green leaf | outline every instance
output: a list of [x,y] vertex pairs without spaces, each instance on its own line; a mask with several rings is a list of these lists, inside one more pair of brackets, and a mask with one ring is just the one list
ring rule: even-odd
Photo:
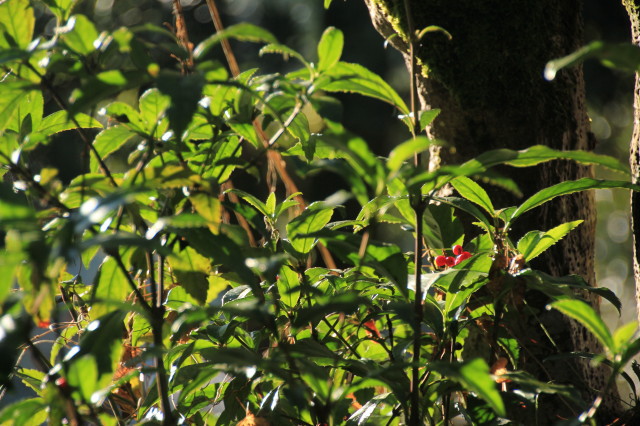
[[425,210],[423,218],[424,224],[424,236],[429,247],[433,249],[437,249],[448,248],[461,241],[464,234],[464,230],[461,222],[456,218],[454,210],[451,206],[447,205],[429,204]]
[[483,208],[493,217],[495,213],[495,209],[486,191],[478,184],[467,177],[462,176],[453,180],[451,183],[458,193],[464,198],[478,205]]
[[517,246],[518,251],[524,256],[526,261],[528,262],[542,253],[550,247],[559,241],[571,231],[581,224],[584,220],[578,220],[562,224],[546,232],[534,231],[530,231],[518,241]]
[[[116,262],[112,257],[106,257],[100,267],[99,273],[93,284],[91,299],[103,301],[125,301],[131,290],[122,272],[120,271]],[[106,314],[111,310],[103,304],[92,303],[92,316],[99,317]]]
[[237,195],[255,208],[266,217],[269,217],[269,210],[265,204],[256,197],[248,193],[238,189],[234,188],[225,192],[226,193],[233,193]]
[[109,104],[104,112],[108,116],[125,125],[133,130],[144,133],[153,126],[153,122],[150,127],[142,118],[141,114],[129,104],[117,101]]
[[500,394],[496,388],[496,385],[489,373],[489,367],[483,359],[477,358],[472,360],[459,363],[448,363],[440,362],[432,363],[431,367],[436,371],[450,379],[461,383],[465,389],[473,392],[488,403],[493,410],[500,416],[506,416],[506,411],[505,406]]
[[4,407],[0,413],[0,423],[5,424],[21,425],[36,424],[43,424],[47,423],[48,412],[50,408],[41,397],[38,398],[24,399]]
[[32,41],[35,23],[34,11],[30,4],[29,0],[11,0],[0,3],[0,48],[4,48],[17,47],[21,49],[26,49]]
[[324,76],[328,77],[327,82],[318,85],[318,89],[324,90],[330,92],[351,92],[379,99],[389,103],[397,108],[402,115],[409,116],[409,109],[401,98],[394,89],[379,76],[360,65],[343,62],[339,62],[325,72]]
[[[85,369],[90,367],[98,373],[93,377],[100,377],[100,380],[110,380],[111,376],[120,357],[120,354],[123,349],[121,340],[125,329],[124,320],[128,312],[127,311],[118,309],[113,311],[94,320],[89,324],[83,333],[79,343],[79,350],[70,352],[64,360],[64,362],[70,365],[80,362],[84,364],[79,370],[80,378],[82,380],[82,374],[88,374]],[[88,362],[86,365],[82,359],[89,356],[94,359],[94,362]]]
[[423,110],[420,112],[420,116],[419,121],[421,130],[425,130],[427,126],[431,124],[440,113],[442,111],[439,109],[433,109],[429,110]]
[[548,62],[545,68],[544,75],[547,80],[553,80],[559,70],[568,67],[579,64],[588,59],[595,58],[600,60],[602,64],[608,67],[622,70],[632,72],[640,70],[640,47],[630,43],[613,44],[600,41],[594,41],[571,54]]
[[387,163],[387,167],[391,173],[397,172],[406,160],[412,158],[416,152],[417,153],[427,150],[432,143],[426,136],[418,136],[400,144],[391,151]]
[[159,90],[171,98],[171,105],[167,110],[167,114],[171,128],[178,140],[182,140],[182,134],[190,122],[198,106],[201,96],[204,83],[203,77],[197,74],[181,75],[177,73],[163,72],[158,78],[157,83]]
[[18,106],[21,102],[23,98],[30,90],[32,86],[30,83],[24,82],[8,81],[2,83],[2,89],[0,92],[0,134],[10,125],[12,118],[16,114]]
[[69,385],[79,390],[82,397],[85,401],[91,401],[92,394],[99,388],[98,378],[98,370],[96,360],[90,353],[74,360],[68,368],[66,376],[68,380]]
[[[107,158],[123,146],[136,135],[125,126],[123,125],[118,125],[104,129],[94,139],[93,145],[103,160]],[[90,168],[93,173],[99,171],[99,164],[95,156],[92,155],[90,159]]]
[[307,236],[322,229],[330,220],[333,214],[333,208],[324,207],[322,203],[317,202],[308,206],[303,213],[289,222],[286,227],[288,237],[294,249],[300,253],[305,254],[310,252],[317,242],[317,238],[313,236]]
[[259,54],[261,56],[265,54],[281,54],[286,61],[291,57],[295,58],[299,61],[309,70],[311,69],[311,66],[301,54],[293,49],[285,45],[278,43],[271,43],[261,48]]
[[220,225],[222,221],[222,207],[219,199],[210,195],[202,193],[198,193],[189,195],[189,199],[199,215],[206,220],[207,223],[210,230],[216,235],[219,231]]
[[190,247],[189,246],[177,253],[175,257],[169,258],[169,262],[177,281],[176,284],[184,288],[188,294],[197,300],[200,305],[204,305],[207,299],[207,294],[209,286],[208,277],[211,270],[211,264],[209,260]]
[[491,234],[493,227],[482,211],[473,204],[467,200],[462,198],[456,197],[439,197],[435,196],[431,198],[435,201],[452,206],[471,215],[471,216],[480,222],[474,223],[487,231]]
[[71,17],[65,27],[71,27],[70,31],[63,33],[62,37],[68,47],[81,55],[87,55],[95,50],[94,43],[99,35],[92,21],[85,16],[80,14]]
[[375,411],[380,404],[388,403],[387,399],[390,400],[391,393],[381,393],[383,394],[376,395],[369,400],[351,415],[347,420],[347,425],[365,425],[371,416]]
[[614,352],[616,347],[611,333],[602,319],[587,303],[579,300],[564,299],[553,302],[549,306],[580,322],[599,340],[608,351]]
[[156,138],[158,138],[164,133],[165,129],[159,127],[159,122],[163,117],[165,112],[170,106],[171,101],[169,97],[160,93],[156,88],[145,91],[140,98],[139,102],[140,116],[144,123],[145,123],[147,132],[151,133],[155,129],[152,135]]
[[43,0],[43,3],[45,3],[57,18],[58,17],[61,21],[65,21],[67,19],[78,0]]
[[333,0],[324,0],[324,8],[327,9],[329,8],[332,1]]
[[283,265],[280,269],[277,280],[277,285],[281,301],[289,307],[295,307],[300,297],[300,280],[297,273],[288,265]]
[[64,131],[80,128],[102,128],[102,124],[93,118],[85,114],[81,113],[76,114],[72,120],[66,111],[58,111],[45,117],[37,131],[47,136]]
[[80,88],[73,91],[70,99],[72,102],[71,111],[75,113],[91,108],[95,108],[95,105],[101,101],[113,96],[124,90],[141,86],[150,78],[148,74],[137,70],[128,71],[112,70],[101,72],[85,81]]
[[582,191],[594,189],[619,188],[624,188],[636,191],[640,191],[640,186],[624,181],[601,180],[590,178],[583,178],[578,180],[562,182],[542,190],[532,196],[519,206],[512,214],[509,220],[509,224],[514,220],[526,212],[547,202],[556,197]]
[[615,351],[616,353],[620,353],[622,349],[629,345],[632,341],[632,339],[638,329],[638,322],[634,320],[616,329],[613,334],[613,340]]
[[44,102],[42,92],[38,91],[25,92],[17,106],[10,123],[9,123],[7,128],[18,133],[23,137],[28,134],[37,131],[42,120]]
[[196,59],[200,59],[209,52],[208,51],[219,43],[224,39],[233,38],[240,41],[243,41],[259,43],[277,43],[275,36],[268,31],[255,25],[246,22],[233,25],[226,28],[222,31],[215,34],[206,39],[197,46],[194,50],[194,56]]
[[584,151],[559,151],[541,145],[537,145],[520,151],[505,149],[499,149],[485,152],[461,165],[444,166],[434,171],[422,173],[412,177],[407,183],[407,187],[420,186],[426,185],[423,192],[442,187],[452,179],[456,177],[477,175],[492,167],[503,164],[515,167],[529,167],[553,160],[562,159],[576,161],[583,164],[595,164],[629,175],[629,169],[627,165],[611,157]]
[[342,31],[333,27],[329,27],[323,32],[317,48],[318,54],[318,70],[321,72],[331,68],[333,66],[340,60],[344,44],[344,37]]
[[556,300],[564,298],[571,298],[575,297],[575,289],[594,293],[610,302],[620,313],[622,308],[620,299],[610,289],[603,287],[595,287],[588,284],[583,278],[578,275],[571,275],[559,277],[552,276],[543,272],[535,270],[528,269],[521,272],[519,276],[527,279],[527,286],[532,289],[537,290]]

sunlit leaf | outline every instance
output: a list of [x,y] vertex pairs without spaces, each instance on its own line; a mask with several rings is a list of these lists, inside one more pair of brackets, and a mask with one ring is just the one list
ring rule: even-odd
[[94,43],[98,37],[98,33],[93,22],[83,15],[78,14],[71,17],[65,27],[66,28],[71,28],[69,31],[62,33],[62,37],[68,47],[73,50],[82,55],[87,55],[95,50]]
[[317,238],[309,235],[322,229],[330,220],[333,214],[333,209],[325,207],[320,203],[313,203],[307,207],[303,213],[287,224],[287,235],[292,245],[299,253],[306,254],[310,252],[317,242]]
[[351,92],[379,99],[389,103],[397,108],[402,115],[409,115],[409,111],[407,106],[394,89],[379,76],[360,65],[351,63],[339,62],[323,73],[328,77],[328,81],[317,88],[331,92]]
[[317,48],[318,52],[318,71],[321,72],[330,68],[336,64],[341,58],[344,42],[344,37],[342,31],[333,27],[328,27],[323,33]]
[[464,198],[478,205],[483,208],[492,216],[494,215],[494,211],[495,209],[487,193],[482,187],[472,180],[466,177],[462,176],[453,180],[451,183],[458,193]]
[[526,212],[551,200],[559,196],[592,189],[622,188],[640,191],[640,186],[624,181],[601,180],[590,178],[583,178],[578,180],[562,182],[558,184],[545,188],[532,196],[519,206],[511,215],[510,222],[511,222]]
[[615,347],[612,335],[600,316],[586,303],[579,300],[564,299],[553,302],[549,306],[580,322],[583,325],[599,340],[608,351],[615,352]]
[[525,258],[527,262],[536,257],[542,253],[554,244],[559,241],[571,231],[581,224],[584,220],[579,220],[562,224],[546,232],[534,231],[530,231],[518,241],[517,246],[518,250]]
[[45,135],[50,135],[64,131],[80,128],[101,128],[102,124],[93,118],[83,113],[78,113],[72,119],[66,111],[58,111],[45,117],[37,131]]
[[3,48],[17,47],[21,49],[26,49],[32,41],[35,24],[34,12],[28,0],[12,0],[0,2],[0,47]]
[[592,58],[599,59],[603,65],[608,67],[632,72],[640,70],[640,48],[632,43],[611,44],[600,41],[594,41],[571,54],[548,62],[545,68],[544,75],[547,80],[553,80],[559,70],[581,63],[586,60]]
[[209,50],[218,44],[224,39],[233,38],[240,41],[245,41],[259,43],[277,43],[277,40],[273,34],[262,28],[252,24],[244,22],[230,26],[206,39],[197,46],[194,50],[194,57],[198,59],[206,55]]

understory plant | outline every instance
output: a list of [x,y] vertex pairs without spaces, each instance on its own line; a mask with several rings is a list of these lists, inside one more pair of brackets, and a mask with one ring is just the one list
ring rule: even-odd
[[[327,27],[317,45],[317,57],[311,60],[281,43],[267,30],[244,22],[223,29],[214,1],[207,1],[218,29],[194,47],[177,5],[175,31],[150,25],[101,32],[88,17],[74,12],[74,2],[44,1],[58,23],[53,36],[36,35],[33,5],[27,0],[0,2],[0,193],[0,272],[0,379],[3,398],[16,397],[0,411],[0,424],[260,424],[283,425],[446,424],[456,416],[469,423],[536,422],[541,394],[564,400],[575,423],[591,421],[607,388],[594,400],[585,400],[581,390],[529,374],[521,365],[540,361],[527,351],[518,323],[533,321],[543,308],[527,303],[529,294],[544,294],[552,308],[582,323],[604,345],[604,354],[582,354],[611,367],[610,387],[623,371],[640,347],[634,322],[611,333],[582,296],[593,291],[619,308],[619,300],[608,289],[591,287],[578,276],[553,277],[530,267],[529,263],[581,224],[577,220],[515,237],[509,232],[524,214],[559,196],[599,188],[639,189],[625,180],[580,179],[548,187],[512,207],[496,209],[480,183],[519,193],[516,183],[495,173],[494,166],[531,167],[551,159],[596,164],[628,175],[627,167],[612,158],[581,151],[556,151],[543,146],[487,152],[466,162],[428,170],[424,156],[435,141],[421,135],[439,112],[409,107],[382,78],[358,64],[341,61],[343,33]],[[407,140],[382,159],[340,123],[339,92],[357,93],[390,104],[407,126]],[[42,153],[54,143],[74,137],[81,142],[82,173],[63,183],[60,171],[42,161]],[[287,73],[264,73],[258,68],[240,69],[228,40],[260,44],[260,55],[278,55],[294,69]],[[325,200],[310,200],[298,186],[311,176],[336,175],[344,184]],[[379,239],[390,230],[415,241],[414,248]],[[213,59],[220,46],[225,50],[226,64]]]

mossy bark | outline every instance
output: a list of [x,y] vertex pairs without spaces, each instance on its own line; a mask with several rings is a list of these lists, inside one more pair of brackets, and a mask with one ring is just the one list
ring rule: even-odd
[[[526,0],[510,1],[486,0],[410,0],[413,20],[418,30],[434,24],[446,29],[452,38],[438,32],[427,33],[419,42],[416,59],[421,66],[418,82],[422,109],[440,108],[442,112],[428,131],[431,136],[449,142],[450,148],[432,147],[430,168],[442,163],[466,160],[488,150],[499,148],[522,149],[539,144],[562,150],[593,149],[594,143],[586,110],[582,69],[577,67],[561,71],[553,82],[545,81],[543,71],[547,61],[573,52],[582,45],[581,1],[577,0]],[[511,230],[511,237],[518,238],[525,230],[547,230],[561,223],[578,219],[586,220],[581,226],[553,248],[535,266],[557,276],[578,274],[595,286],[594,251],[596,214],[593,193],[582,193],[575,196],[563,197],[536,210],[520,222],[522,227]],[[532,347],[522,352],[529,354],[524,366],[543,380],[560,380],[575,384],[580,389],[602,390],[609,373],[606,368],[598,369],[577,361],[567,361],[545,369],[536,364],[557,349]],[[500,172],[515,180],[526,197],[553,184],[592,175],[591,168],[564,161],[556,161],[534,169],[501,169]],[[406,18],[402,0],[365,0],[377,30],[408,58]],[[598,353],[603,350],[586,330],[554,313],[542,313],[542,322],[546,323],[561,351],[586,351]],[[522,201],[507,191],[487,188],[497,208],[515,205]],[[614,418],[619,412],[618,395],[614,389],[605,401],[599,414],[602,420]],[[559,403],[545,412],[551,421],[557,421],[556,414],[567,415],[566,408]],[[538,324],[523,324],[521,332],[532,337],[540,335]],[[547,401],[550,408],[558,401]],[[575,364],[567,369],[567,362]],[[596,392],[588,392],[588,399]]]

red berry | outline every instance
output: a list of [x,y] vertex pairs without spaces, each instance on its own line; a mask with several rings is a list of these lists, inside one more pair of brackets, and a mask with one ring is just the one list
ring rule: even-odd
[[460,245],[454,245],[452,249],[454,255],[457,255],[455,256],[462,254],[463,252],[464,251],[462,246]]
[[434,260],[436,267],[442,267],[446,266],[446,257],[443,255],[438,255]]
[[455,258],[451,256],[447,256],[445,259],[446,266],[451,267],[455,265],[456,263],[455,264],[456,259]]
[[49,327],[51,324],[51,322],[47,320],[40,320],[38,323],[38,327],[41,328],[49,328]]
[[67,390],[69,387],[67,380],[63,377],[60,377],[55,380],[55,385],[59,387],[59,388],[63,390]]
[[472,256],[470,252],[465,251],[461,253],[456,257],[455,262],[456,265],[469,258]]

